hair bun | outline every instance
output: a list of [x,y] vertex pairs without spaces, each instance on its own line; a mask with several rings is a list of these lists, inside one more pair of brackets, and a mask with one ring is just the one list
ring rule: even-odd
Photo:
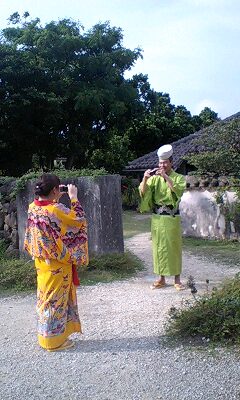
[[36,182],[35,189],[34,191],[36,196],[48,196],[54,187],[59,187],[60,181],[60,180],[57,176],[50,174],[43,174],[40,178],[38,182]]
[[34,191],[36,196],[40,196],[44,193],[42,193],[42,189],[41,185],[42,187],[41,183],[37,183],[36,187],[35,185],[35,190]]

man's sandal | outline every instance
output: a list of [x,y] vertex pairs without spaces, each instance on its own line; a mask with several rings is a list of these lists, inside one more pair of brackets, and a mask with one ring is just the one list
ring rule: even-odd
[[166,283],[159,281],[157,281],[153,283],[150,287],[152,289],[157,289],[164,288],[166,285]]
[[69,340],[66,340],[62,345],[56,348],[48,349],[46,349],[50,352],[61,351],[66,350],[73,347],[75,345],[73,341]]
[[180,283],[181,284],[174,284],[175,289],[178,291],[185,290],[185,286],[184,285]]

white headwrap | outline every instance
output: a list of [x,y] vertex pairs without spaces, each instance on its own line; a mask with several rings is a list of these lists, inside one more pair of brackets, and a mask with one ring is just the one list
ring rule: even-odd
[[172,155],[173,153],[173,149],[171,145],[165,145],[161,146],[158,150],[157,153],[159,160],[165,160],[169,159]]

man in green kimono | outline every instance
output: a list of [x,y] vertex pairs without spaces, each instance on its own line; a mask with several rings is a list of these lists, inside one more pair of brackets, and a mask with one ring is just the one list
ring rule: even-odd
[[179,204],[186,185],[185,180],[183,176],[173,171],[172,166],[172,158],[173,150],[171,145],[163,145],[158,151],[159,163],[158,167],[153,170],[149,169],[145,171],[144,176],[139,188],[141,197],[140,212],[147,212],[152,211],[151,230],[152,238],[154,271],[159,277],[150,288],[155,289],[166,287],[165,276],[175,276],[174,286],[176,290],[180,290],[185,289],[180,280],[180,276],[182,269],[182,245],[181,222],[179,212]]

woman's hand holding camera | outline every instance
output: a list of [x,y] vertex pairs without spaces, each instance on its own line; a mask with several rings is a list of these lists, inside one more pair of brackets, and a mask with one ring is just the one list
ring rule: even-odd
[[61,185],[59,186],[60,190],[60,196],[61,196],[65,193],[67,193],[68,194],[70,199],[77,199],[78,190],[76,186],[72,184],[67,184],[69,185]]
[[77,199],[78,190],[76,186],[72,184],[69,184],[67,185],[68,189],[68,194],[71,200],[72,199]]

